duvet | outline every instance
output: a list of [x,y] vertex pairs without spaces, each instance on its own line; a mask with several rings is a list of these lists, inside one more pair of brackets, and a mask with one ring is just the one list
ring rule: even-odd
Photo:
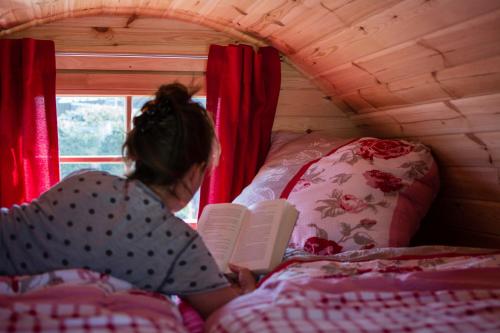
[[[331,256],[312,256],[297,251],[289,253],[286,260],[275,271],[263,278],[257,290],[232,301],[210,317],[205,326],[206,332],[256,332],[260,333],[279,332],[500,332],[500,252],[482,249],[426,246],[411,248],[392,248],[350,251]],[[30,276],[0,277],[0,332],[187,332],[195,326],[179,313],[179,308],[168,298],[159,294],[139,291],[126,282],[90,271],[75,269]]]
[[206,327],[208,332],[262,332],[429,332],[500,332],[500,252],[490,253],[475,248],[428,247],[379,249],[346,252],[330,257],[310,257],[295,254],[272,274],[266,277],[257,290],[231,302],[211,317]]

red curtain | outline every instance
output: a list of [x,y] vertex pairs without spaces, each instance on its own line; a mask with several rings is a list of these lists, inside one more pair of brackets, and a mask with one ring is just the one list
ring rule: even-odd
[[0,207],[6,207],[28,201],[36,197],[59,180],[57,121],[55,93],[55,50],[53,41],[44,41],[29,39],[20,39],[16,40],[2,39],[0,43],[0,197]]
[[271,132],[276,110],[280,88],[281,76],[281,68],[279,54],[277,50],[271,47],[264,47],[255,52],[251,46],[243,45],[231,45],[227,46],[211,45],[207,65],[207,109],[214,117],[217,134],[221,144],[221,157],[218,165],[211,174],[207,174],[200,195],[200,214],[203,207],[208,203],[230,202],[238,195],[245,186],[249,184],[263,163],[269,149]]

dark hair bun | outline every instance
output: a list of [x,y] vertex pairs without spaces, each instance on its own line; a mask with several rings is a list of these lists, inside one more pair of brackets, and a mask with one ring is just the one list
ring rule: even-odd
[[129,163],[135,162],[135,169],[128,175],[130,179],[137,179],[148,185],[152,184],[159,185],[170,185],[179,181],[194,164],[205,165],[209,162],[212,145],[215,135],[212,122],[204,107],[190,99],[196,90],[190,90],[179,82],[166,85],[162,85],[157,91],[154,100],[146,102],[141,109],[141,113],[133,118],[134,128],[127,134],[127,138],[123,146],[124,157]]
[[164,85],[160,86],[155,95],[156,101],[159,105],[172,104],[179,105],[186,104],[191,100],[192,95],[185,86],[179,83],[174,83],[172,84]]

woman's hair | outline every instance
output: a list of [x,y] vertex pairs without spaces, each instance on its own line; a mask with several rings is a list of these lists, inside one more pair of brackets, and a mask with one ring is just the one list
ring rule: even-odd
[[194,164],[207,165],[209,161],[213,143],[215,139],[213,123],[206,111],[200,104],[191,100],[192,94],[185,86],[179,83],[174,83],[161,86],[155,94],[155,99],[147,102],[143,105],[141,114],[134,117],[133,122],[134,127],[128,134],[122,149],[126,163],[135,163],[133,171],[128,175],[129,179],[137,179],[148,185],[175,185]]

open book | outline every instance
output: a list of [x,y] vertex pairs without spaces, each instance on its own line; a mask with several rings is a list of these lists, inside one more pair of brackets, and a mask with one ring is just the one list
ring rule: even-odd
[[249,207],[238,204],[211,204],[206,206],[198,222],[197,228],[206,245],[212,254],[221,271],[229,273],[228,263],[245,267],[257,273],[264,273],[270,271],[281,262],[298,216],[298,212],[293,205],[282,199],[259,202]]

